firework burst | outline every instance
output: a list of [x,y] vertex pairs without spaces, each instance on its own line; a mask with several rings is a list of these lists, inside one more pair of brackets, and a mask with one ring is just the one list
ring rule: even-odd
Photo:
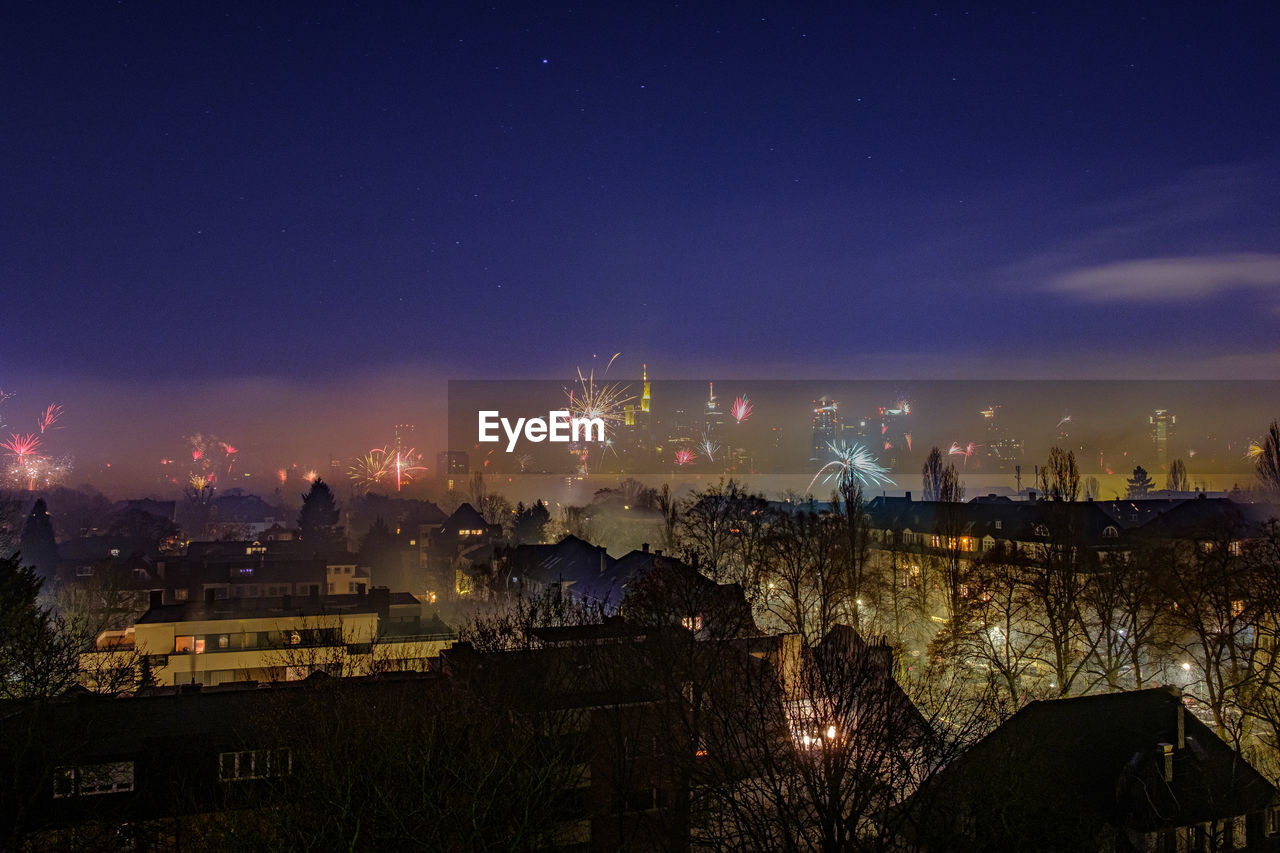
[[686,466],[692,464],[695,460],[695,453],[692,449],[683,448],[675,452],[675,463],[679,466]]
[[754,406],[748,397],[744,396],[739,396],[735,400],[730,409],[730,413],[734,420],[739,424],[749,418],[753,411]]
[[38,419],[38,424],[41,435],[51,429],[55,428],[55,425],[63,413],[63,407],[58,404],[50,404],[40,415]]
[[1255,440],[1250,442],[1244,456],[1245,459],[1255,461],[1259,459],[1263,454],[1263,448],[1260,442]]
[[410,482],[417,473],[426,470],[424,466],[420,465],[421,455],[414,450],[393,450],[385,448],[375,448],[364,456],[357,459],[354,465],[349,468],[348,475],[355,483],[358,489],[364,492],[381,485],[389,486],[394,485],[397,491]]
[[[42,451],[45,433],[54,428],[63,411],[62,405],[51,404],[37,416],[38,433],[11,433],[8,440],[0,443],[0,447],[10,459],[3,474],[12,486],[29,490],[57,485],[71,472],[72,462],[70,456],[51,456]],[[0,390],[0,404],[14,395]]]
[[[569,410],[572,418],[599,419],[604,423],[606,436],[611,435],[624,420],[625,416],[623,410],[624,405],[636,399],[633,395],[628,394],[630,388],[619,383],[603,382],[597,383],[594,376],[594,368],[584,375],[580,368],[577,370],[578,385],[565,390],[569,403]],[[608,369],[621,353],[616,353],[609,362],[601,376],[607,375]]]
[[878,464],[878,461],[867,448],[858,444],[848,444],[843,441],[829,441],[826,446],[828,451],[835,455],[835,459],[820,468],[809,485],[810,491],[820,478],[823,483],[835,483],[839,486],[854,479],[865,486],[888,485],[897,485],[888,475],[888,469]]
[[709,461],[714,462],[716,453],[720,451],[721,447],[720,443],[714,440],[709,433],[704,433],[698,445],[699,452],[706,456]]

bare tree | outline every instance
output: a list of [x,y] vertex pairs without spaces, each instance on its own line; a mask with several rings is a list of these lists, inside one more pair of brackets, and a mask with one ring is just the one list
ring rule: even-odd
[[930,451],[922,470],[923,490],[923,500],[928,501],[939,501],[942,488],[945,467],[940,449],[935,446]]
[[1080,477],[1078,468],[1072,451],[1063,451],[1056,446],[1050,449],[1049,457],[1045,465],[1041,467],[1039,474],[1041,490],[1047,499],[1071,502],[1078,499],[1080,488]]
[[1264,439],[1259,446],[1259,452],[1256,459],[1257,474],[1265,490],[1274,493],[1280,493],[1280,422],[1273,420]]

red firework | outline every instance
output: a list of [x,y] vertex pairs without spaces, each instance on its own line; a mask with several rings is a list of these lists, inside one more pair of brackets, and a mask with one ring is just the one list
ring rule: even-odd
[[675,452],[675,461],[677,465],[684,466],[692,464],[695,459],[694,451],[687,449],[680,449]]
[[742,396],[738,396],[731,407],[730,413],[736,422],[740,423],[746,420],[751,414],[754,407],[748,397]]

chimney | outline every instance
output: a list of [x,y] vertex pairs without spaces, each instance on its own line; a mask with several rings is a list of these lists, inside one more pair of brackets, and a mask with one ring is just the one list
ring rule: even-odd
[[378,615],[380,622],[389,622],[390,616],[390,591],[388,587],[377,586],[372,588],[368,594],[369,604],[374,607]]
[[163,590],[150,590],[149,597],[149,609],[153,609],[162,606],[163,600]]
[[1035,490],[1028,490],[1028,498],[1030,502],[1034,503],[1037,499],[1037,494]]
[[1201,499],[1202,500],[1207,498],[1207,494],[1204,492],[1199,492],[1197,495],[1197,499]]
[[642,543],[641,549],[643,553],[649,553],[650,548],[649,543]]
[[1174,745],[1166,742],[1161,742],[1156,745],[1163,762],[1163,777],[1165,782],[1170,783],[1173,781],[1173,767]]
[[909,503],[912,499],[912,494],[910,491],[906,491],[905,494],[905,500]]

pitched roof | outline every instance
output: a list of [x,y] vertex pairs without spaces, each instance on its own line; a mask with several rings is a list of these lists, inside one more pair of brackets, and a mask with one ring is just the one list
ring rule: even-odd
[[[1029,839],[1047,839],[1069,821],[1073,827],[1098,830],[1105,824],[1145,832],[1260,811],[1277,796],[1274,787],[1186,708],[1178,688],[1160,688],[1030,703],[945,769],[919,796],[936,815],[968,811],[976,833],[1007,832],[1025,845]],[[1172,746],[1172,781],[1166,781],[1162,743]],[[1043,806],[1049,801],[1062,823],[1047,821]]]
[[487,530],[489,526],[485,521],[482,515],[469,503],[464,502],[444,521],[439,531],[444,534],[452,534],[460,530]]

